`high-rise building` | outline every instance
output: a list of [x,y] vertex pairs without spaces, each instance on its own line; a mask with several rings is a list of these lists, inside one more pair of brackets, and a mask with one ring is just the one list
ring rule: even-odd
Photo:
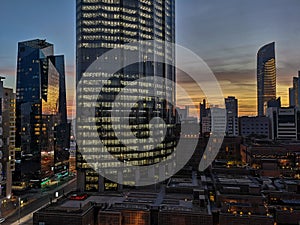
[[[210,130],[209,126],[207,126],[208,119],[207,118],[209,111],[209,109],[207,109],[206,102],[206,101],[204,98],[202,104],[201,102],[199,107],[200,109],[199,113],[200,117],[199,115],[200,123],[200,129],[202,136],[205,132],[206,134],[209,127]],[[202,127],[205,126],[205,128]]]
[[273,42],[271,43],[266,45],[261,48],[260,49],[257,54],[257,104],[258,116],[262,116],[266,115],[267,102],[276,99],[276,71],[275,48],[275,43]]
[[226,109],[220,108],[217,106],[213,106],[209,108],[206,108],[206,111],[205,116],[202,117],[201,130],[202,135],[207,136],[211,135],[211,133],[223,133],[222,127],[224,128],[226,125],[226,114],[225,110]]
[[5,191],[6,197],[10,198],[12,194],[12,174],[15,170],[15,104],[16,98],[15,94],[11,88],[3,88],[2,113],[3,135],[3,156],[4,160],[3,167],[5,171],[4,176],[6,182],[5,185]]
[[64,63],[64,56],[54,56],[54,46],[44,40],[36,39],[18,43],[17,77],[16,98],[16,170],[14,174],[14,180],[31,182],[33,186],[47,185],[55,175],[67,174],[68,170],[68,151],[69,129],[66,116],[66,93]]
[[298,77],[293,77],[293,88],[292,86],[289,90],[289,105],[290,107],[294,107],[294,106],[298,108],[300,107],[300,70],[298,73]]
[[0,183],[1,181],[0,195],[2,195],[2,191],[4,180],[3,174],[4,174],[5,165],[4,165],[6,160],[4,158],[5,151],[4,146],[3,139],[4,141],[3,128],[3,115],[2,117],[3,111],[2,105],[3,99],[3,94],[4,90],[3,85],[3,79],[5,79],[4,77],[0,77],[0,161],[1,159],[0,166]]
[[277,132],[276,130],[277,135],[276,139],[281,140],[297,140],[297,110],[294,108],[286,108],[280,107],[282,108],[278,108],[277,113]]
[[[165,42],[175,43],[175,0],[101,0],[97,1],[85,0],[77,0],[77,24],[76,29],[77,39],[77,84],[80,83],[81,77],[90,77],[89,89],[98,84],[92,79],[103,80],[109,79],[111,82],[105,84],[105,88],[99,93],[90,93],[81,99],[91,99],[91,95],[99,95],[99,106],[96,110],[97,124],[101,141],[111,154],[121,162],[128,162],[132,165],[139,166],[152,165],[159,162],[172,153],[176,144],[172,132],[172,126],[168,126],[167,137],[159,147],[153,150],[151,146],[146,146],[150,151],[136,151],[133,155],[132,150],[119,141],[111,127],[112,121],[119,119],[110,117],[112,102],[123,87],[122,83],[145,77],[163,77],[175,82],[175,69],[171,64],[175,59],[175,53],[172,47],[163,46],[160,44]],[[130,123],[133,129],[121,132],[134,132],[137,138],[141,139],[149,137],[149,123],[150,119],[157,116],[163,118],[167,124],[175,123],[175,108],[167,103],[165,99],[150,96],[146,99],[139,102],[130,115]],[[149,44],[144,48],[130,48],[129,51],[138,51],[140,58],[146,60],[124,68],[112,77],[108,78],[106,72],[100,71],[96,75],[88,72],[88,67],[105,53],[114,48],[124,49],[124,44],[153,40],[158,44]],[[79,148],[77,154],[78,188],[83,191],[94,191],[115,190],[122,187],[117,184],[101,176],[91,168],[82,155]],[[84,133],[76,134],[89,137],[88,130],[84,131],[84,127],[93,126],[88,119],[80,119],[77,114],[77,128]],[[160,93],[167,93],[175,102],[175,88],[167,90],[160,84],[155,87],[162,89]],[[144,83],[140,87],[131,90],[131,95],[138,96],[140,90],[151,88],[151,84]],[[86,149],[94,142],[85,140],[79,146]],[[157,56],[165,58],[167,63],[154,62]],[[141,174],[135,178],[153,176],[153,170],[147,174]],[[129,145],[136,146],[135,140],[128,140]],[[128,100],[133,97],[128,95],[123,97]],[[127,185],[134,185],[136,181],[131,181]],[[116,55],[109,60],[113,60],[120,57]],[[153,59],[152,63],[147,59]],[[113,163],[109,163],[113,169]]]
[[238,115],[238,101],[235,97],[231,96],[227,97],[229,98],[225,98],[225,102],[227,118],[226,135],[229,136],[238,136],[239,134]]
[[3,87],[3,81],[4,77],[0,77],[0,197],[4,196],[10,198],[12,190],[12,173],[15,168],[15,95],[12,89],[7,88]]
[[267,116],[270,120],[271,126],[271,138],[275,140],[290,140],[294,141],[298,140],[299,128],[299,120],[298,116],[299,116],[298,110],[294,107],[272,107],[267,109]]
[[[268,136],[272,139],[276,139],[277,137],[277,131],[278,121],[277,117],[278,113],[277,113],[278,111],[281,107],[281,99],[280,97],[277,99],[275,99],[268,101],[267,105],[266,114],[267,117],[270,121],[270,136]],[[259,125],[260,124],[256,125],[259,126]]]
[[289,105],[290,107],[294,107],[296,103],[295,98],[295,92],[294,88],[289,88]]

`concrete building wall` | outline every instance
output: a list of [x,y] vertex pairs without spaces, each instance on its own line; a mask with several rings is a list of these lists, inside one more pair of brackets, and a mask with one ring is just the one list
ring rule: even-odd
[[262,135],[267,137],[268,139],[270,136],[270,122],[269,118],[265,117],[241,117],[240,120],[240,134],[241,136],[258,135]]
[[159,215],[159,225],[206,225],[213,225],[213,219],[212,215],[204,214],[189,213],[177,212],[160,212]]

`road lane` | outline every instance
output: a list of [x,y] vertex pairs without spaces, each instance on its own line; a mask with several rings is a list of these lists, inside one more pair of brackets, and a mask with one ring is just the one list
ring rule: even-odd
[[67,183],[53,190],[39,194],[39,197],[31,203],[22,207],[21,208],[20,213],[18,209],[13,215],[12,215],[7,218],[6,219],[4,223],[1,224],[6,225],[10,225],[14,224],[15,225],[19,224],[19,218],[21,218],[20,220],[20,224],[31,219],[32,219],[33,213],[44,207],[50,203],[50,198],[54,199],[53,197],[54,193],[58,191],[58,192],[62,193],[63,192],[66,194],[76,189],[76,179],[73,179]]

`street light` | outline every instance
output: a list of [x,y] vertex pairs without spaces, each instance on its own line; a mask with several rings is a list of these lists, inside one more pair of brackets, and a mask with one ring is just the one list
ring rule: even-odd
[[18,197],[19,206],[18,215],[18,224],[20,224],[21,210],[21,197]]

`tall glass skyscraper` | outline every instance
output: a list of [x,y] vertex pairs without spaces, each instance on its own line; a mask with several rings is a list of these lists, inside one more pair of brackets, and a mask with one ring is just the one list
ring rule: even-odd
[[[176,144],[172,129],[175,122],[175,108],[162,98],[149,97],[137,103],[130,113],[130,119],[131,130],[122,130],[123,133],[132,132],[139,139],[148,138],[149,134],[149,121],[154,117],[161,117],[168,125],[167,136],[161,145],[155,148],[150,145],[145,147],[149,151],[131,151],[137,147],[134,140],[128,139],[125,144],[118,140],[110,125],[120,119],[111,117],[112,104],[126,83],[145,77],[160,77],[175,81],[175,69],[171,65],[175,60],[175,52],[173,48],[165,46],[165,42],[175,43],[175,0],[77,0],[77,24],[76,28],[77,40],[77,85],[83,76],[87,77],[91,76],[89,87],[93,87],[95,74],[90,74],[86,70],[91,64],[105,53],[112,49],[126,49],[125,44],[153,40],[156,44],[149,45],[142,50],[134,47],[130,50],[139,52],[141,59],[148,59],[141,62],[123,68],[112,77],[108,78],[106,73],[100,70],[96,79],[109,80],[99,93],[89,93],[93,95],[98,95],[98,105],[95,111],[99,135],[102,142],[111,154],[120,161],[129,163],[136,166],[152,165],[158,163],[172,153]],[[83,191],[92,191],[115,190],[120,187],[116,183],[102,177],[90,167],[79,150],[77,156],[78,182],[78,188]],[[153,84],[146,83],[140,84],[138,88],[132,89],[130,94],[122,97],[128,101],[134,96],[138,96],[140,91],[154,88]],[[169,89],[160,84],[155,86],[175,101],[175,88]],[[87,138],[81,143],[81,147],[89,146],[94,140],[89,140],[88,128],[86,133],[80,133]],[[89,126],[89,121],[79,118],[76,125],[82,129]],[[163,57],[166,63],[155,62],[155,57]],[[134,180],[127,185],[135,185]],[[89,100],[89,95],[82,97]],[[114,60],[115,57],[106,60]],[[138,176],[143,177],[144,173]]]
[[258,116],[264,116],[266,113],[266,109],[268,101],[272,100],[276,100],[276,71],[275,48],[275,43],[273,42],[264,46],[258,51],[257,56],[257,98]]
[[56,174],[60,173],[64,174],[68,172],[68,152],[64,150],[69,147],[69,126],[67,123],[66,100],[65,74],[64,67],[64,56],[54,56],[53,44],[48,43],[44,40],[36,39],[18,43],[17,77],[16,98],[16,170],[14,174],[15,181],[26,181],[38,186],[47,184]]

